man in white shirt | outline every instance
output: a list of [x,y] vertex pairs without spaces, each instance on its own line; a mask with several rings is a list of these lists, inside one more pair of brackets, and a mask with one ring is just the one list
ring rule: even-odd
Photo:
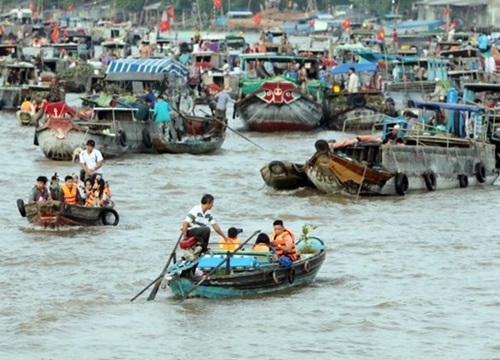
[[210,210],[213,208],[214,202],[214,197],[209,194],[204,194],[201,200],[201,204],[194,207],[190,210],[182,225],[182,235],[184,240],[190,237],[195,237],[201,242],[206,252],[210,236],[210,229],[209,225],[211,225],[216,232],[225,240],[227,240],[226,234],[221,229],[216,222]]
[[348,100],[348,104],[349,106],[353,106],[353,100],[355,96],[358,93],[359,89],[359,78],[355,72],[355,71],[354,67],[350,67],[352,68],[349,68],[349,73],[348,90],[347,88],[349,95]]
[[95,174],[99,174],[103,179],[103,173],[102,169],[103,163],[103,157],[100,151],[94,148],[95,146],[95,140],[88,140],[86,144],[86,150],[80,153],[80,163],[82,168],[85,172],[85,179],[92,178]]

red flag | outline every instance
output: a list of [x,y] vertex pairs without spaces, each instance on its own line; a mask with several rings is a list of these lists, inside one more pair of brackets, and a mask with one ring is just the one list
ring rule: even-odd
[[310,23],[310,27],[313,28],[314,28],[316,21],[316,19],[313,19]]
[[73,11],[74,7],[74,5],[72,4],[70,4],[67,9],[67,12],[69,12]]
[[448,17],[450,13],[450,9],[449,4],[447,4],[444,10],[444,16],[447,17]]
[[216,7],[214,8],[221,9],[222,7],[222,0],[213,0],[213,5]]
[[346,20],[342,23],[342,27],[346,32],[351,26],[351,20],[350,18],[346,18]]
[[175,12],[174,7],[170,7],[167,11],[168,16],[173,19],[175,18]]
[[258,13],[253,17],[253,21],[256,26],[259,27],[260,27],[261,22],[262,18],[262,15],[260,11],[259,13]]
[[52,32],[51,37],[52,41],[55,43],[59,43],[59,26],[60,25],[56,24]]
[[385,34],[384,30],[382,26],[380,26],[380,28],[377,34],[377,38],[378,40],[383,42],[384,40],[385,42]]
[[30,3],[29,6],[30,10],[33,11],[35,10],[35,3]]
[[171,28],[170,19],[167,18],[167,19],[163,21],[158,25],[158,29],[162,32],[170,31]]

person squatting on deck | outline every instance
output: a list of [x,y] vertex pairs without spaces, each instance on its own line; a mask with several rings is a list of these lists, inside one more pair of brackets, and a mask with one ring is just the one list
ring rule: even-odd
[[228,239],[215,220],[210,210],[214,207],[214,197],[209,194],[204,194],[201,200],[201,204],[194,206],[189,212],[182,225],[182,236],[184,240],[188,239],[190,237],[196,237],[203,247],[205,252],[207,250],[210,237],[210,229],[209,225],[211,225],[216,232],[226,241],[228,241]]
[[102,171],[103,163],[103,158],[102,154],[99,150],[95,149],[95,141],[91,139],[86,142],[86,149],[80,153],[80,163],[82,168],[85,173],[84,179],[92,178],[95,174],[99,174],[103,179],[103,169]]
[[297,260],[297,256],[295,242],[295,235],[289,230],[285,228],[282,220],[275,220],[273,224],[274,230],[270,236],[271,244],[276,252],[277,256],[280,258],[288,257],[292,261]]

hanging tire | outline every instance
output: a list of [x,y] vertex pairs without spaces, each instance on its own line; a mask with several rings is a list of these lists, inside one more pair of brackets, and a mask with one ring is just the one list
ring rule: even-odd
[[292,267],[291,267],[288,272],[287,278],[289,283],[289,284],[293,284],[295,277],[295,269]]
[[403,173],[397,173],[395,177],[395,189],[397,194],[401,196],[407,195],[406,194],[409,187],[409,181],[407,175]]
[[330,148],[328,142],[325,140],[319,140],[315,142],[315,147],[318,152],[326,153],[330,151]]
[[309,261],[305,261],[304,266],[304,271],[308,273],[310,270],[310,265]]
[[[118,225],[119,221],[119,216],[117,212],[113,209],[109,208],[105,208],[101,213],[101,219],[103,224],[107,226],[114,226]],[[111,213],[112,216],[114,217],[111,219],[109,218]]]
[[486,170],[485,166],[483,162],[480,162],[475,165],[475,170],[477,179],[479,183],[482,183],[486,182]]
[[271,276],[272,274],[273,281],[276,283],[274,284],[279,284],[279,280],[277,275],[277,271],[275,270],[273,270]]
[[124,130],[119,130],[118,134],[119,136],[119,140],[120,144],[124,147],[128,146],[127,137],[127,136]]
[[35,146],[39,146],[39,144],[36,130],[35,130],[33,143]]
[[464,174],[459,174],[461,175],[458,175],[459,184],[460,188],[467,188],[468,186],[468,176]]
[[416,106],[415,101],[412,100],[408,100],[407,103],[407,107],[410,108],[415,108]]
[[152,141],[151,134],[149,130],[150,129],[144,128],[142,132],[142,136],[143,142],[146,148],[150,148],[153,146]]
[[286,168],[283,162],[279,161],[273,161],[268,165],[269,171],[273,174],[279,175],[282,174],[287,174]]
[[435,173],[431,170],[430,170],[426,172],[425,171],[423,175],[426,187],[428,191],[432,191],[436,190],[436,177]]
[[353,98],[352,101],[353,107],[364,107],[366,104],[366,100],[364,96],[360,94],[356,94]]
[[26,217],[26,211],[24,201],[22,199],[18,199],[17,202],[17,206],[21,216],[24,217]]

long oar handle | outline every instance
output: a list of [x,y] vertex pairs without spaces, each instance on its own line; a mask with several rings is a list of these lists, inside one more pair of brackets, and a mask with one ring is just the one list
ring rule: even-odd
[[[141,295],[154,284],[156,283],[162,278],[163,278],[172,260],[176,250],[182,238],[182,233],[181,233],[171,253],[167,262],[162,271],[160,275],[142,290],[135,296],[130,300],[132,302]],[[158,287],[159,287],[159,283],[158,282]],[[156,292],[158,291],[158,289],[157,288]],[[156,293],[155,294],[156,297]]]
[[233,255],[238,251],[244,247],[255,235],[261,232],[260,230],[257,230],[247,239],[242,243],[232,252],[227,255],[226,256],[219,264],[206,275],[187,292],[184,296],[184,298],[187,298],[192,291],[200,285],[217,270],[226,262],[227,258]]

